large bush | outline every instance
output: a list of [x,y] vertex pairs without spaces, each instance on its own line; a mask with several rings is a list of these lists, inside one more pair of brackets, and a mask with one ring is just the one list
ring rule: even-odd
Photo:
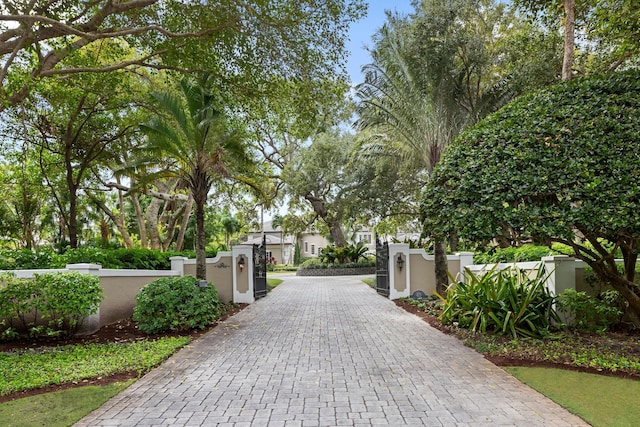
[[185,277],[165,278],[158,279],[142,288],[136,298],[136,304],[133,315],[133,320],[137,322],[140,329],[146,333],[151,334],[192,329],[203,329],[219,316],[220,302],[215,287],[210,284],[203,288],[198,285],[198,280],[190,275]]
[[[547,244],[558,242],[569,246],[576,257],[590,265],[596,275],[608,282],[628,301],[630,317],[640,326],[640,287],[634,281],[640,229],[640,69],[573,79],[518,98],[461,135],[445,152],[426,189],[421,208],[427,233],[445,234],[455,231],[461,238],[471,241],[533,241]],[[613,259],[619,249],[624,259],[624,273],[619,272]]]
[[441,317],[442,323],[457,323],[459,327],[481,332],[492,331],[499,334],[507,334],[515,337],[519,336],[538,337],[548,334],[553,322],[558,320],[553,306],[554,298],[544,286],[547,276],[542,268],[538,269],[537,277],[530,279],[526,272],[515,268],[499,271],[495,267],[483,275],[476,275],[467,270],[464,276],[464,282],[457,282],[449,288]]
[[78,331],[83,321],[88,315],[96,313],[103,296],[99,277],[72,272],[67,273],[49,273],[35,275],[33,279],[19,279],[10,274],[3,274],[0,280],[0,321],[4,329],[2,334],[3,338],[14,338],[26,333],[33,337],[48,335],[72,334]]

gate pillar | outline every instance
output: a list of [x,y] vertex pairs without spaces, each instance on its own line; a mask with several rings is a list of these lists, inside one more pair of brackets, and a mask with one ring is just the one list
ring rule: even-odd
[[405,297],[409,297],[411,294],[410,285],[411,281],[410,268],[410,246],[407,244],[389,244],[389,299],[393,300]]
[[250,304],[255,302],[254,291],[254,267],[253,246],[244,246],[233,246],[232,251],[233,289],[233,302],[238,303],[245,303]]

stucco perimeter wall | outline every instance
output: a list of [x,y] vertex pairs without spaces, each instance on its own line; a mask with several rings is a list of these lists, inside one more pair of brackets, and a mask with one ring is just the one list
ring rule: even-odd
[[100,270],[99,272],[101,285],[104,293],[104,298],[100,305],[99,314],[99,326],[101,327],[122,319],[128,318],[132,315],[135,304],[136,297],[141,288],[157,279],[164,277],[176,277],[177,273],[170,271],[151,271],[129,270]]
[[[233,269],[235,265],[232,261],[232,252],[219,252],[215,258],[207,258],[206,263],[206,267],[207,281],[213,284],[216,288],[220,300],[224,302],[229,302],[233,301]],[[196,273],[196,264],[195,259],[188,259],[184,258],[184,275],[190,275],[195,277]]]
[[[433,255],[429,255],[422,249],[410,249],[409,254],[410,259],[409,266],[410,288],[410,293],[420,290],[429,296],[434,295],[436,290],[435,271],[435,263]],[[459,276],[461,269],[461,254],[447,255],[447,260],[448,270],[455,279]],[[469,258],[469,255],[463,253],[462,256]],[[465,260],[463,257],[463,267]]]

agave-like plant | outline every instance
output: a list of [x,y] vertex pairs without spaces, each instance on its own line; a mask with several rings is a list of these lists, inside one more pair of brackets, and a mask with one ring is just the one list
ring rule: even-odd
[[535,277],[531,278],[526,271],[514,267],[506,270],[498,270],[496,266],[482,275],[477,275],[466,269],[463,281],[459,281],[450,286],[446,298],[440,297],[444,302],[444,308],[440,318],[445,323],[457,322],[459,326],[475,332],[493,331],[504,335],[534,337],[548,335],[552,326],[560,321],[554,307],[555,298],[545,286],[549,275],[541,264]]

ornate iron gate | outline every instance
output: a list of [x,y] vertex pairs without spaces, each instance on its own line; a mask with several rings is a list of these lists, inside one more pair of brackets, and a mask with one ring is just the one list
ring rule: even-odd
[[389,270],[389,251],[388,242],[381,244],[380,240],[376,238],[376,289],[378,293],[386,297],[388,297],[390,293]]
[[263,240],[261,245],[253,245],[254,277],[254,298],[259,299],[267,294],[267,283],[266,279],[267,271],[267,259],[266,236],[263,236]]

